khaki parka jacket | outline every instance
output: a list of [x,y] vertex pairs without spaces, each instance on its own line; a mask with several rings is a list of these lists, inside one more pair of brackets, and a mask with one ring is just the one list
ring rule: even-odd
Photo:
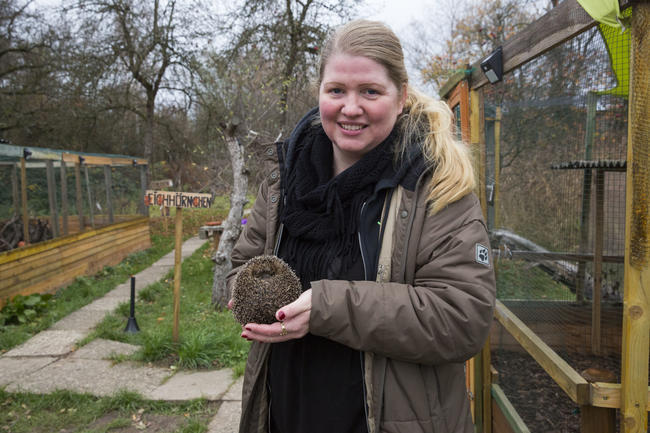
[[[481,350],[491,326],[495,297],[495,282],[487,232],[478,200],[474,194],[470,194],[432,215],[427,210],[426,183],[430,174],[424,173],[413,191],[402,188],[394,215],[390,256],[390,275],[385,277],[386,282],[321,280],[312,282],[312,306],[309,331],[363,352],[369,433],[473,433],[473,428],[465,382],[464,362]],[[280,227],[278,214],[281,197],[278,147],[271,145],[266,150],[268,175],[261,186],[254,205],[232,254],[233,270],[228,277],[228,285],[232,284],[238,268],[251,258],[263,254],[273,254]],[[267,365],[271,345],[254,342],[251,346],[244,378],[240,433],[267,433],[269,429],[269,398],[267,386]]]

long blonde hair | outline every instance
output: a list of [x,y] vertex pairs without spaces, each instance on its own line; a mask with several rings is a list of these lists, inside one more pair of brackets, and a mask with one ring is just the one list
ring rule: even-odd
[[396,145],[396,155],[403,156],[412,142],[416,141],[420,144],[427,166],[434,166],[434,172],[428,186],[428,201],[432,214],[471,192],[475,186],[474,171],[468,146],[456,139],[452,112],[446,103],[428,96],[409,85],[401,43],[392,30],[381,22],[366,20],[355,20],[337,28],[324,44],[320,57],[318,85],[321,82],[326,64],[333,55],[340,53],[368,58],[384,66],[391,80],[399,90],[407,84],[407,96],[403,112],[397,121],[402,132],[400,141]]

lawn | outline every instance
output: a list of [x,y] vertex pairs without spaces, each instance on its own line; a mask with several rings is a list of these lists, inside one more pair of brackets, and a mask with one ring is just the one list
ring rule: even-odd
[[[201,369],[232,368],[236,375],[242,374],[250,343],[240,337],[241,329],[229,311],[215,311],[211,304],[212,269],[211,244],[207,243],[183,262],[179,342],[172,342],[172,300],[173,272],[140,292],[135,309],[136,319],[141,332],[133,334],[123,332],[129,313],[128,303],[121,304],[113,314],[109,314],[80,345],[101,337],[137,345],[141,348],[129,359],[166,366],[175,369]],[[124,391],[108,399],[65,391],[59,391],[46,395],[23,393],[7,393],[0,387],[0,432],[82,432],[95,433],[106,432],[135,433],[141,431],[192,433],[206,432],[209,421],[216,414],[219,404],[201,399],[188,402],[176,403],[149,401],[134,393]],[[159,216],[151,218],[152,248],[129,256],[118,265],[105,268],[96,275],[78,278],[74,283],[60,290],[46,302],[45,308],[23,323],[6,323],[0,327],[0,354],[23,342],[68,314],[102,296],[173,249],[173,210],[165,226],[164,220]],[[183,212],[184,239],[196,235],[198,227],[208,221],[223,218],[227,211],[227,201],[217,200],[214,208]],[[125,359],[117,357],[114,361],[119,362]]]
[[139,333],[125,333],[124,329],[129,316],[129,305],[125,302],[112,314],[108,315],[84,341],[85,343],[97,338],[109,339],[137,345],[141,348],[132,356],[114,359],[118,361],[126,359],[153,363],[167,367],[182,369],[211,368],[233,368],[236,375],[242,375],[250,343],[240,337],[241,327],[234,319],[230,311],[215,311],[211,303],[212,270],[213,264],[210,258],[212,251],[207,243],[184,261],[182,268],[179,328],[179,342],[172,341],[173,313],[173,271],[160,282],[150,285],[141,291],[135,306],[135,317],[140,329]]
[[143,400],[138,394],[130,392],[122,392],[112,397],[97,398],[91,395],[60,391],[44,395],[21,393],[8,393],[0,389],[0,432],[23,433],[69,433],[73,432],[84,433],[131,433],[151,431],[162,433],[203,433],[207,431],[207,425],[218,410],[219,404],[203,400],[175,403]]

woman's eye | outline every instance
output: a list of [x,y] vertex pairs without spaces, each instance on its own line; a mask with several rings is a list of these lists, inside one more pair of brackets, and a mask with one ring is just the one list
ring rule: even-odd
[[378,91],[374,89],[366,89],[366,94],[374,96],[379,95],[379,91]]
[[343,93],[342,89],[338,88],[333,88],[329,90],[329,93],[336,94],[341,94]]

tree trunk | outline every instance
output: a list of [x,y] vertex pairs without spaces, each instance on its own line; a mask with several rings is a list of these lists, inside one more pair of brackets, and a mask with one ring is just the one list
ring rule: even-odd
[[232,250],[242,230],[241,220],[243,215],[243,209],[246,202],[246,196],[248,185],[248,173],[245,167],[244,149],[235,136],[236,125],[230,125],[226,130],[226,141],[230,157],[233,174],[233,187],[230,198],[231,204],[228,216],[224,224],[224,229],[220,238],[218,248],[212,259],[215,263],[212,291],[212,304],[218,309],[225,307],[230,299],[230,293],[226,285],[226,277],[232,268],[231,259]]
[[154,169],[153,165],[154,149],[153,133],[154,129],[155,99],[155,94],[150,94],[147,91],[146,113],[144,135],[144,156],[148,163],[148,171],[149,179],[153,179]]

